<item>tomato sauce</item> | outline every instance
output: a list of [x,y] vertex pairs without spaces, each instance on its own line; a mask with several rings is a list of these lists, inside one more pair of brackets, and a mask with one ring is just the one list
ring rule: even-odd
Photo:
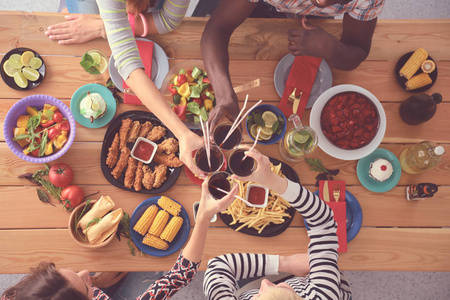
[[153,152],[154,148],[155,147],[151,144],[141,140],[136,147],[134,151],[134,156],[138,157],[140,159],[145,161],[149,160]]
[[260,205],[264,204],[266,191],[265,189],[260,187],[252,186],[249,193],[248,200],[251,203],[256,205]]

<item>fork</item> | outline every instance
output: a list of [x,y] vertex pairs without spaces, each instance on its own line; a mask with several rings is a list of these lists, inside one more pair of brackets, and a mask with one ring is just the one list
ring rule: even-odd
[[302,90],[298,96],[296,96],[296,88],[294,88],[293,92],[289,95],[288,100],[288,106],[292,106],[293,110],[294,115],[297,111],[298,105],[302,96],[303,91]]
[[336,202],[338,202],[340,197],[340,183],[335,183],[333,186],[333,196]]

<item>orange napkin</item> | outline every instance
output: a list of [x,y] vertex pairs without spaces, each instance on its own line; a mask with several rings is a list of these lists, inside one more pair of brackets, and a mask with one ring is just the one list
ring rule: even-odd
[[317,72],[322,60],[320,57],[302,56],[296,56],[292,65],[286,84],[283,94],[278,107],[279,107],[286,117],[288,117],[293,114],[292,102],[288,102],[288,98],[296,87],[296,96],[300,95],[300,91],[304,91],[303,92],[296,114],[302,117],[308,101],[315,79]]
[[[337,234],[339,247],[337,251],[340,252],[347,252],[347,239],[346,216],[345,188],[345,181],[328,181],[328,185],[330,200],[330,202],[325,202],[333,211],[335,220],[337,224]],[[335,184],[340,183],[340,195],[337,203],[333,195],[333,189]],[[323,191],[324,181],[320,180],[319,183],[319,198],[324,199],[323,195]]]
[[[153,46],[154,46],[152,41],[148,41],[136,40],[137,45],[141,59],[142,59],[145,70],[145,72],[151,79],[152,66],[153,50]],[[142,103],[139,99],[139,98],[133,95],[128,94],[124,94],[124,103],[127,104],[142,105]],[[128,87],[125,81],[123,81],[123,89],[128,88]]]

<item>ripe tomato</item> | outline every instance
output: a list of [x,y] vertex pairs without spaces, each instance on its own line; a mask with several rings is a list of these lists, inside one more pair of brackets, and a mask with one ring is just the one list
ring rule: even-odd
[[185,83],[186,82],[188,82],[188,79],[186,75],[184,74],[180,74],[179,76],[178,74],[177,81],[179,85],[181,85]]
[[84,193],[82,189],[78,186],[74,185],[71,185],[64,188],[61,193],[61,200],[65,209],[69,210],[77,206],[83,201],[84,197]]
[[63,119],[63,117],[62,113],[59,112],[55,112],[53,115],[52,120],[56,123],[58,123],[62,121]]
[[51,141],[52,140],[57,136],[61,134],[61,130],[60,132],[56,127],[53,127],[49,129],[48,133],[48,137]]
[[58,130],[63,131],[68,131],[70,130],[70,126],[68,121],[66,120],[59,123],[55,126]]
[[64,163],[58,163],[53,165],[50,169],[49,174],[49,179],[52,184],[58,187],[63,188],[69,185],[71,182],[73,178],[73,171],[70,166]]

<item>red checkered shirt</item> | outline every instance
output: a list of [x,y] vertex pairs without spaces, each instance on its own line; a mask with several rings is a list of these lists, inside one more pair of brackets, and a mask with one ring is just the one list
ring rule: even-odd
[[[310,0],[262,0],[265,2],[275,7],[277,11],[287,13],[289,17],[298,18],[302,16],[309,15],[324,17],[328,17],[341,15],[347,13],[353,18],[360,21],[367,21],[375,19],[381,12],[385,4],[385,0],[354,0],[344,5],[340,4],[336,4],[324,8],[320,8],[313,5]],[[247,0],[251,2],[258,2],[261,0]]]

